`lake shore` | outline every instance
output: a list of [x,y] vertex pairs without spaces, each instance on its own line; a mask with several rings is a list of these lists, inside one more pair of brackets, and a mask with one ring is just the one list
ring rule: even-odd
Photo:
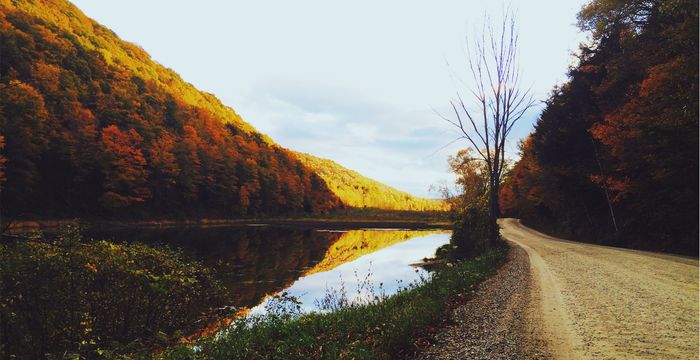
[[[331,230],[372,228],[385,229],[426,229],[451,228],[452,224],[448,221],[443,219],[417,218],[395,218],[359,217],[355,218],[342,216],[340,217],[279,217],[257,218],[221,219],[210,219],[206,218],[177,220],[171,219],[135,221],[119,220],[79,220],[83,225],[92,229],[147,228],[192,227],[242,226],[281,226],[303,228],[322,228]],[[7,228],[8,233],[13,234],[39,230],[49,230],[58,228],[64,225],[75,223],[75,219],[53,219],[49,220],[22,220],[12,221]]]
[[167,360],[225,358],[229,359],[272,358],[304,359],[313,358],[347,358],[366,359],[409,358],[422,350],[434,330],[440,328],[454,306],[468,300],[476,286],[496,272],[504,262],[508,252],[504,247],[491,250],[480,256],[442,268],[428,280],[388,297],[378,297],[364,304],[349,303],[339,307],[335,311],[323,313],[316,312],[295,316],[291,313],[282,312],[250,320],[234,320],[234,325],[221,335],[201,338],[193,343],[184,343],[158,354],[155,359]]

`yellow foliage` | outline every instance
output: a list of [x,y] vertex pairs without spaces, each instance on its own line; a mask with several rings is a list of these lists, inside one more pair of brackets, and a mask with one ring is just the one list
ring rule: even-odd
[[[0,0],[0,13],[10,10],[18,10],[37,17],[59,28],[72,36],[84,49],[98,51],[108,64],[129,72],[143,79],[154,83],[171,93],[179,95],[179,100],[189,105],[208,110],[226,123],[231,123],[246,133],[258,133],[255,129],[241,118],[233,109],[221,103],[216,97],[198,90],[191,84],[186,82],[175,72],[153,61],[146,51],[136,45],[123,41],[112,31],[85,16],[82,11],[68,1],[60,0],[23,1]],[[264,141],[270,144],[275,144],[269,137],[262,135]]]
[[321,261],[304,274],[307,275],[331,270],[341,265],[355,260],[365,255],[370,254],[387,247],[418,237],[434,234],[444,234],[450,232],[446,230],[408,230],[404,231],[368,230],[352,230],[345,233],[334,243],[329,248]]
[[447,211],[447,205],[444,201],[417,197],[405,192],[396,189],[364,176],[355,171],[345,168],[331,160],[318,158],[309,154],[296,152],[296,155],[304,165],[319,175],[326,183],[329,189],[347,206],[359,208],[374,208],[386,210],[429,211]]

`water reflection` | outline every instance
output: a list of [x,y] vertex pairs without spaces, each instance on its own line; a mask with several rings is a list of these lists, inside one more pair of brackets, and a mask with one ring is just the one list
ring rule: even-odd
[[[303,301],[304,310],[314,310],[314,300],[319,299],[325,294],[326,288],[339,288],[342,279],[349,295],[354,295],[359,280],[369,276],[375,287],[381,282],[387,295],[396,292],[400,279],[404,285],[424,274],[423,270],[417,270],[409,265],[434,254],[436,248],[448,242],[449,232],[442,230],[365,230],[329,231],[288,227],[258,226],[226,226],[228,227],[129,229],[90,232],[86,235],[98,239],[107,239],[119,242],[141,242],[149,244],[162,244],[182,250],[185,256],[198,260],[214,270],[216,276],[225,286],[232,305],[238,307],[255,307],[267,296],[284,290]],[[259,305],[255,311],[261,311]]]
[[237,227],[127,229],[105,232],[94,232],[87,234],[97,239],[109,239],[120,242],[140,242],[150,244],[161,244],[181,249],[186,257],[200,261],[214,270],[216,276],[224,285],[231,300],[231,305],[238,307],[249,307],[258,304],[266,294],[274,293],[288,286],[322,259],[329,246],[339,239],[343,233],[321,232],[310,229],[241,226]]
[[[376,296],[392,295],[409,285],[430,276],[425,270],[411,265],[435,254],[436,248],[449,242],[449,232],[441,231],[378,231],[357,230],[347,232],[329,248],[321,262],[283,291],[288,295],[295,298],[301,302],[301,310],[305,312],[326,310],[318,302],[329,294],[335,294],[336,300],[338,296],[346,296],[349,303],[362,303]],[[263,314],[274,299],[268,298],[260,305],[252,309],[251,314]]]

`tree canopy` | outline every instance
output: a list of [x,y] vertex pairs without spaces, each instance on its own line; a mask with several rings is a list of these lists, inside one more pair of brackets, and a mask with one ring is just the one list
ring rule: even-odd
[[592,43],[580,46],[578,65],[569,69],[569,81],[553,90],[532,134],[521,144],[521,159],[515,166],[501,194],[501,204],[507,215],[522,217],[527,222],[574,237],[607,244],[693,254],[698,252],[698,3],[686,0],[654,1],[626,0],[595,0],[584,6],[579,15],[581,29],[593,32]]

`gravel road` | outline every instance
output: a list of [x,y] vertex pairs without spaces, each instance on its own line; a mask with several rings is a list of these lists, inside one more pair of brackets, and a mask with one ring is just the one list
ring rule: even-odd
[[528,310],[529,328],[541,328],[541,336],[548,342],[547,351],[556,358],[565,359],[698,359],[699,327],[698,288],[698,260],[683,257],[585,244],[557,239],[527,228],[514,219],[501,219],[502,236],[526,250],[531,264],[533,300]]
[[515,219],[501,219],[501,235],[512,245],[507,261],[495,275],[481,284],[469,301],[453,310],[447,326],[436,335],[431,345],[416,357],[424,359],[699,359],[698,259],[600,246],[557,239],[528,228]]

